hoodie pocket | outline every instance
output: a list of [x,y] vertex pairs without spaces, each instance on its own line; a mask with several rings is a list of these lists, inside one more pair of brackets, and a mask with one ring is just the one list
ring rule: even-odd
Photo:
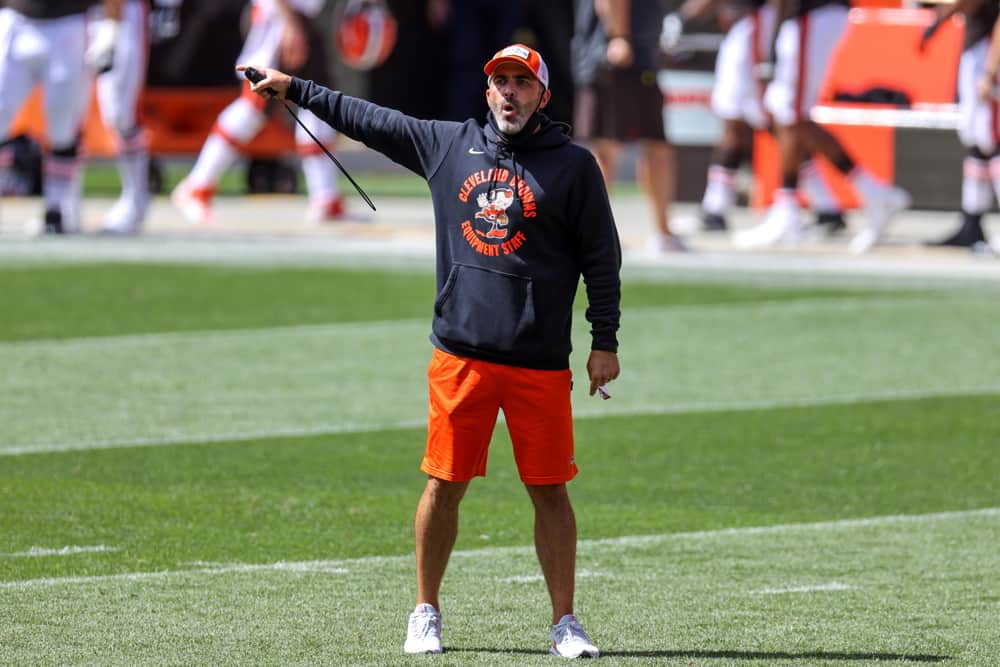
[[531,278],[455,263],[435,303],[434,332],[439,338],[481,349],[500,352],[510,352],[524,346],[524,341],[532,332],[535,322],[532,283]]

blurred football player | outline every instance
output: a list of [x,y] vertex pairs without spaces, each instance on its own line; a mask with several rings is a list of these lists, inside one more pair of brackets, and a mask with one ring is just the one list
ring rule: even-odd
[[[771,121],[763,105],[765,85],[759,77],[758,69],[767,59],[767,54],[774,37],[774,8],[764,0],[687,0],[679,9],[664,18],[660,39],[661,49],[669,52],[677,47],[688,24],[701,20],[714,13],[723,27],[728,28],[718,50],[711,100],[712,111],[723,121],[722,135],[713,153],[707,176],[707,185],[702,202],[702,227],[707,231],[725,231],[728,227],[726,216],[737,200],[736,179],[739,167],[750,158],[754,130],[770,129]],[[818,222],[831,232],[838,231],[845,226],[839,204],[820,174],[812,160],[805,160],[799,169],[800,184],[812,208],[818,212]]]
[[0,175],[13,167],[13,151],[10,134],[11,124],[35,85],[42,86],[47,145],[43,161],[44,232],[52,235],[80,231],[81,170],[79,143],[82,122],[89,97],[91,79],[86,63],[87,42],[86,11],[100,0],[6,0],[5,7],[0,9]]
[[982,0],[958,0],[953,4],[942,9],[937,18],[925,31],[920,42],[920,50],[924,49],[943,23],[956,14],[964,15],[963,49],[959,63],[958,80],[959,138],[968,151],[962,165],[961,224],[957,231],[930,245],[984,249],[988,247],[982,225],[982,217],[993,207],[994,189],[1000,194],[1000,160],[997,156],[998,149],[996,132],[998,111],[996,101],[989,97],[981,97],[977,91],[977,81],[984,75],[991,33],[998,16],[997,2]]
[[765,92],[764,104],[773,119],[779,150],[781,184],[764,222],[756,227],[738,232],[733,241],[742,247],[760,247],[781,243],[794,245],[802,239],[803,231],[798,195],[799,170],[804,154],[821,153],[847,178],[862,201],[865,226],[851,241],[850,248],[853,253],[863,253],[877,242],[892,216],[909,205],[910,197],[904,190],[889,184],[856,163],[845,151],[839,140],[810,118],[831,56],[846,26],[849,0],[772,0],[779,25],[772,50],[773,74]]
[[[314,19],[323,9],[326,0],[253,0],[251,24],[238,62],[252,62],[261,66],[284,68],[308,79],[329,83],[324,40]],[[192,171],[177,185],[172,194],[172,201],[189,221],[203,223],[212,221],[212,200],[218,180],[246,151],[248,145],[265,126],[267,101],[251,92],[248,82],[244,82],[241,96],[221,112],[213,129],[202,148]],[[345,211],[335,166],[302,128],[296,126],[295,139],[309,196],[308,219],[318,222],[336,220],[344,217]],[[331,148],[336,132],[303,109],[298,117],[324,145]]]
[[148,29],[150,12],[149,0],[105,0],[103,7],[91,18],[88,62],[97,72],[97,98],[102,121],[114,139],[121,185],[121,195],[103,219],[102,232],[108,234],[134,234],[141,230],[149,204],[148,174],[149,170],[148,136],[141,124],[138,106],[140,94],[145,84],[150,42]]

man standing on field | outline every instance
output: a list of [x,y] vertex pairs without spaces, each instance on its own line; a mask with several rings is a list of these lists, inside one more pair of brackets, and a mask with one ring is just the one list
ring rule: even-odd
[[553,606],[549,652],[564,657],[597,656],[599,652],[574,615],[576,524],[566,485],[577,473],[574,454],[569,361],[573,302],[581,275],[586,286],[592,341],[587,367],[591,394],[619,375],[617,332],[620,314],[620,244],[600,170],[588,150],[571,143],[565,128],[539,112],[550,99],[548,70],[539,52],[518,43],[500,50],[485,66],[489,112],[485,128],[469,118],[465,123],[420,120],[273,70],[260,69],[266,77],[253,86],[255,93],[283,97],[316,114],[335,129],[379,151],[428,180],[435,212],[437,248],[437,287],[431,340],[435,347],[428,372],[430,402],[427,447],[421,468],[429,477],[415,514],[417,605],[409,620],[405,653],[442,653],[439,590],[457,535],[459,505],[473,476],[485,476],[488,448],[499,410],[504,410],[519,472],[535,508],[535,546]]

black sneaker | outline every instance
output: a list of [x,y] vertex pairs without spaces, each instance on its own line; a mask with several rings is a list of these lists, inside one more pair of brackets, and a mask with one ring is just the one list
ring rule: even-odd
[[55,209],[50,209],[45,212],[44,223],[44,234],[64,234],[63,222],[61,212]]
[[703,213],[702,218],[702,228],[704,231],[719,232],[727,231],[728,227],[726,220],[722,215],[707,213]]
[[986,243],[985,235],[981,226],[981,216],[972,214],[963,214],[963,222],[961,226],[957,231],[945,238],[938,241],[929,242],[925,245],[937,247],[949,247],[972,248],[977,244]]
[[824,231],[828,235],[834,235],[845,230],[847,226],[842,213],[838,211],[832,212],[817,212],[816,225]]

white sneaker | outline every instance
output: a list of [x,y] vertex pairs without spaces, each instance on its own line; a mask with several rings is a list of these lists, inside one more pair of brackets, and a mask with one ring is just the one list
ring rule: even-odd
[[671,231],[675,234],[684,235],[689,235],[696,234],[702,231],[702,219],[695,215],[682,215],[684,216],[671,217],[670,222]]
[[188,222],[199,224],[211,223],[213,217],[212,214],[211,201],[214,194],[214,188],[209,187],[195,188],[186,177],[175,187],[171,194],[171,201],[175,207],[179,209]]
[[737,232],[733,236],[734,245],[744,248],[756,248],[772,246],[780,242],[785,245],[793,246],[801,242],[803,235],[803,226],[801,221],[800,210],[797,205],[778,204],[771,207],[764,221],[755,227]]
[[308,206],[307,211],[307,221],[314,223],[318,223],[339,222],[344,220],[347,213],[343,197],[337,196],[325,201],[311,201]]
[[647,247],[651,254],[658,255],[668,255],[687,252],[687,247],[679,237],[673,234],[657,234],[651,237],[647,243]]
[[111,235],[132,235],[140,232],[144,221],[149,202],[148,194],[143,197],[129,198],[121,197],[104,217],[101,233]]
[[849,245],[849,250],[854,254],[861,254],[867,251],[878,242],[892,216],[910,205],[912,197],[904,190],[896,186],[891,186],[875,196],[868,197],[864,203],[865,228],[852,239]]
[[599,650],[590,640],[582,626],[574,615],[568,614],[562,617],[557,624],[552,626],[550,632],[551,645],[549,654],[567,658],[574,658],[585,657],[596,658],[600,655]]
[[404,646],[404,652],[408,654],[443,653],[441,638],[442,623],[440,614],[431,604],[418,604],[413,613],[409,616],[407,636]]

